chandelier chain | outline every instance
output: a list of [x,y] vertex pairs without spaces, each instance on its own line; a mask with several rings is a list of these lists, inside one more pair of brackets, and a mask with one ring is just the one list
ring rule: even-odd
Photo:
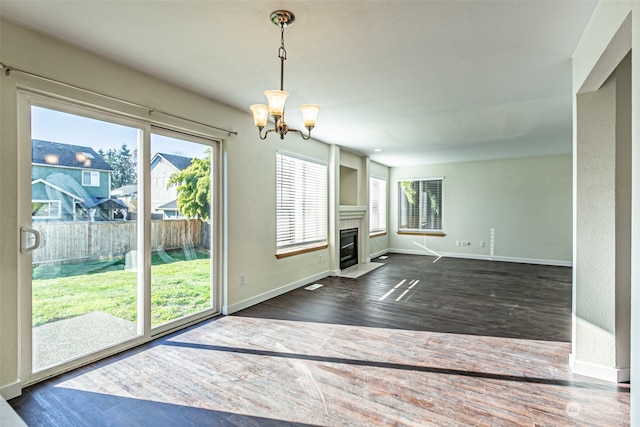
[[285,28],[283,24],[280,25],[281,31],[281,47],[279,48],[278,57],[285,60],[287,59],[287,56],[284,43],[284,28]]
[[281,45],[278,52],[278,56],[281,62],[280,83],[280,91],[284,90],[283,84],[284,78],[284,62],[287,58],[287,55],[286,50],[284,44],[284,30],[285,26],[284,23],[280,23],[281,35]]

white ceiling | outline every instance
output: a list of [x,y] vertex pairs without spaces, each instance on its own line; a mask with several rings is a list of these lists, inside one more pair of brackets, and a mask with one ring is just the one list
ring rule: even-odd
[[[285,90],[290,91],[289,110],[303,103],[318,103],[322,107],[314,133],[315,138],[360,152],[385,165],[396,166],[571,152],[571,56],[597,3],[591,0],[453,1],[350,0],[330,1],[102,1],[22,1],[0,0],[0,13],[8,19],[69,42],[248,112],[249,104],[265,102],[262,92],[279,86],[279,29],[269,21],[269,14],[275,9],[288,9],[297,16],[294,25],[284,31],[288,59],[285,66]],[[296,113],[287,118],[290,126],[301,127]]]

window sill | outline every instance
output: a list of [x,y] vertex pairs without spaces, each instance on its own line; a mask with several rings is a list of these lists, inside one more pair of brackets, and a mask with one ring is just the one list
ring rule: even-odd
[[321,243],[323,244],[318,244],[311,246],[304,246],[282,251],[276,253],[276,258],[279,259],[285,258],[297,255],[315,251],[324,249],[328,248],[328,243]]
[[447,236],[445,235],[447,234],[442,231],[420,231],[414,230],[416,231],[398,231],[397,234],[400,235],[414,235],[427,236],[442,237]]
[[370,233],[369,237],[371,238],[376,237],[385,236],[387,233],[387,231],[380,231],[378,232]]

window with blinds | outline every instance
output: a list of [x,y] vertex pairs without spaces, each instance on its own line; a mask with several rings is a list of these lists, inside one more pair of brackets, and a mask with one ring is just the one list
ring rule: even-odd
[[277,152],[277,180],[276,184],[277,202],[277,253],[287,252],[300,248],[313,246],[317,244],[327,244],[327,165],[302,159]]
[[442,207],[442,178],[432,178],[434,179],[416,180],[406,180],[400,181],[398,185],[399,202],[398,231],[416,231],[420,232],[431,231],[442,231],[443,212]]
[[387,232],[387,217],[386,213],[387,209],[387,191],[386,180],[374,177],[370,177],[369,194],[369,212],[370,226],[369,228],[370,234]]

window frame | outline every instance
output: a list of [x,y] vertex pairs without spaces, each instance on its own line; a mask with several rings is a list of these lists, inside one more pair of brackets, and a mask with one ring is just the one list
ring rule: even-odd
[[[100,172],[96,171],[84,170],[82,172],[82,176],[81,180],[82,186],[89,187],[100,187]],[[87,184],[84,176],[88,176],[85,174],[88,174],[89,180]],[[95,181],[94,179],[95,176]]]
[[[276,161],[276,216],[276,240],[275,254],[278,259],[313,251],[328,248],[328,166],[326,162],[292,153],[278,150],[275,157]],[[289,196],[289,201],[296,200],[295,204],[290,204],[287,208],[294,209],[295,220],[299,220],[301,214],[303,222],[302,229],[298,229],[295,223],[287,229],[287,233],[283,233],[283,227],[279,225],[283,219],[280,211],[285,209],[280,181],[286,171],[281,170],[282,162],[285,159],[299,164],[296,166],[304,169],[295,173],[305,173],[304,168],[322,168],[322,178],[313,184],[312,188],[288,188],[296,193]],[[305,221],[307,217],[304,211],[308,204],[319,203],[322,208],[322,212],[316,214],[317,221],[309,223]],[[309,229],[304,229],[310,225],[319,234],[313,238],[299,237],[303,235],[313,235],[314,232],[309,233]],[[297,194],[298,191],[307,192],[312,197],[308,200],[305,194]],[[291,237],[288,243],[280,243],[286,239],[287,234]],[[312,177],[319,172],[314,171],[308,178]],[[300,201],[301,196],[306,198]],[[315,193],[318,197],[313,197]]]
[[[388,217],[387,213],[388,197],[387,179],[374,176],[369,176],[369,236],[375,236],[387,234],[388,226]],[[372,223],[374,220],[374,207],[373,205],[375,200],[382,201],[381,205],[377,207],[378,214],[375,222],[378,227],[372,227]],[[380,181],[379,187],[378,196],[383,196],[382,198],[378,197],[374,199],[373,194],[373,181]]]
[[[398,213],[397,234],[421,235],[440,236],[445,236],[444,227],[445,223],[443,213],[444,177],[432,177],[430,178],[415,178],[399,179],[397,188],[398,190]],[[439,213],[440,218],[432,218],[432,227],[429,228],[403,227],[403,199],[404,195],[403,182],[420,182],[420,188],[418,202],[418,220],[428,217],[430,213],[429,202],[424,200],[422,196],[426,191],[421,191],[423,185],[428,186],[430,182],[439,182],[438,194],[436,194]],[[437,221],[439,228],[434,228],[433,225]],[[423,212],[423,205],[427,210]]]
[[[37,199],[39,200],[31,200],[32,207],[34,203],[41,203],[50,205],[47,211],[50,215],[44,216],[33,215],[33,209],[32,212],[32,220],[57,219],[61,218],[61,200],[43,200]],[[51,215],[51,207],[53,204],[57,204],[57,215]]]

